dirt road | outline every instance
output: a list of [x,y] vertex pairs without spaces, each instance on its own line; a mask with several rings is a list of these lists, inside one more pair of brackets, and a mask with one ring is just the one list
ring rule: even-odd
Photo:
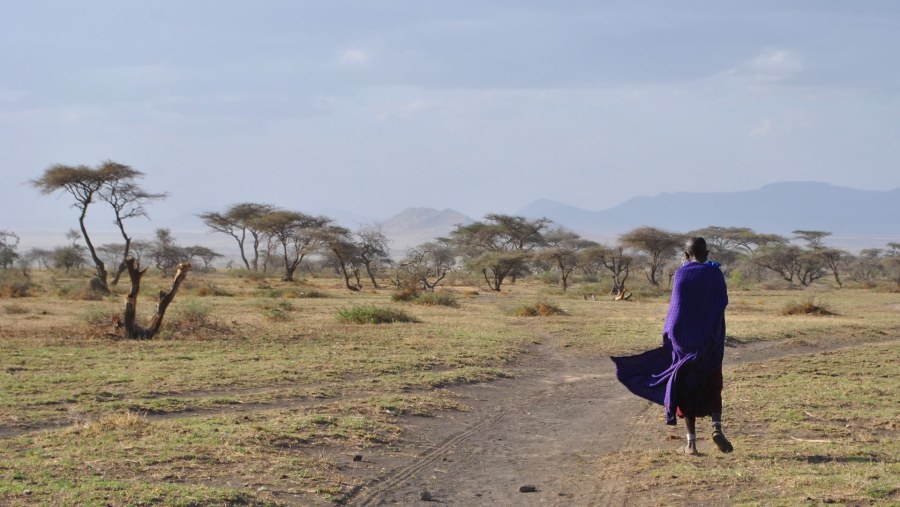
[[[612,506],[630,503],[616,482],[605,480],[593,464],[602,457],[621,450],[678,447],[664,438],[672,431],[663,425],[661,408],[634,396],[616,381],[611,361],[581,359],[557,347],[554,337],[546,336],[523,359],[517,378],[453,389],[472,410],[465,413],[449,413],[433,418],[417,418],[410,421],[407,433],[423,440],[410,446],[408,459],[390,463],[386,457],[373,457],[360,465],[362,474],[380,468],[384,471],[344,500],[347,505],[424,505],[422,494],[436,503],[467,506],[486,505]],[[770,342],[747,345],[732,342],[726,352],[726,365],[838,348],[825,339],[814,342],[806,341]],[[520,492],[521,486],[535,486],[534,492]]]

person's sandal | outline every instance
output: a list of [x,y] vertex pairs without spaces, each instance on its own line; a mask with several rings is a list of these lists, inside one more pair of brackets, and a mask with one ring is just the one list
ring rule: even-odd
[[712,439],[718,448],[722,453],[730,453],[734,450],[732,445],[725,436],[723,432],[719,430],[715,430],[712,435]]
[[680,448],[679,448],[678,452],[682,454],[696,456],[700,455],[699,454],[699,453],[695,446],[691,447],[690,443],[689,443],[684,446]]

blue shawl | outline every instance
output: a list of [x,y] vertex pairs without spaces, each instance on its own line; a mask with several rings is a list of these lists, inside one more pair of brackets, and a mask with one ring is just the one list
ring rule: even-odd
[[714,373],[721,369],[724,352],[725,330],[724,311],[728,303],[727,292],[724,277],[717,264],[690,262],[678,269],[674,277],[671,300],[663,332],[662,347],[632,356],[610,358],[615,362],[619,381],[633,393],[648,400],[665,406],[666,422],[671,425],[675,424],[679,393],[692,393]]

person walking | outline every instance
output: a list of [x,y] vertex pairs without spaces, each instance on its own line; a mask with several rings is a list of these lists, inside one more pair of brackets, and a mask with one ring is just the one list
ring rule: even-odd
[[725,329],[724,311],[728,303],[726,284],[718,263],[708,261],[707,242],[701,237],[693,237],[687,241],[684,251],[684,265],[675,272],[670,304],[663,331],[662,347],[632,356],[612,357],[619,381],[634,394],[664,406],[666,423],[674,426],[678,417],[683,417],[687,431],[687,443],[680,451],[694,455],[698,454],[696,440],[696,418],[709,416],[712,420],[712,440],[721,452],[730,453],[734,449],[722,430],[722,364],[724,355]]

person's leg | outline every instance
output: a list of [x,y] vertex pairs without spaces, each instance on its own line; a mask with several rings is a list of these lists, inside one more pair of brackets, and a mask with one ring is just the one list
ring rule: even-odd
[[713,428],[712,439],[722,453],[729,453],[733,451],[733,447],[729,440],[725,436],[722,430],[721,421],[721,412],[712,413],[712,424]]
[[686,454],[690,454],[694,455],[698,454],[696,443],[696,416],[686,416],[684,417],[687,434],[687,445],[681,450]]

